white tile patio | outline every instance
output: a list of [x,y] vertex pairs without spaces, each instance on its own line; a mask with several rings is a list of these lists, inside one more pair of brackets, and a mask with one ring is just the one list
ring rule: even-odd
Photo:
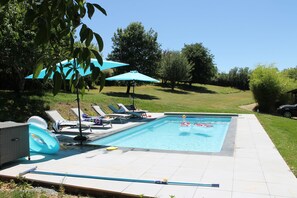
[[289,197],[297,197],[297,180],[275,147],[267,134],[260,124],[255,116],[251,114],[240,114],[237,121],[235,142],[233,155],[227,156],[197,154],[142,151],[118,150],[108,152],[103,149],[90,149],[89,147],[75,148],[61,151],[56,155],[52,156],[34,155],[31,161],[25,159],[21,159],[5,167],[0,172],[0,176],[8,176],[15,177],[21,172],[37,166],[37,170],[41,171],[96,176],[138,179],[145,180],[161,180],[165,178],[169,181],[201,183],[213,183],[220,184],[220,188],[172,185],[154,184],[131,182],[109,181],[105,180],[47,175],[29,173],[25,175],[26,178],[35,180],[46,181],[61,184],[100,190],[111,191],[123,194],[143,195],[154,197],[168,197],[173,194],[176,197],[190,197],[194,198],[207,197],[233,198],[242,197],[256,198]]

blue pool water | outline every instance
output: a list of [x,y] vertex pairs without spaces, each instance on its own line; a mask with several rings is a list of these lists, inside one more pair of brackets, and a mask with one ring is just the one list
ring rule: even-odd
[[147,149],[167,150],[174,151],[210,152],[220,152],[232,117],[187,117],[185,125],[181,116],[169,116],[123,131],[112,135],[89,143],[92,145],[99,145],[123,147]]

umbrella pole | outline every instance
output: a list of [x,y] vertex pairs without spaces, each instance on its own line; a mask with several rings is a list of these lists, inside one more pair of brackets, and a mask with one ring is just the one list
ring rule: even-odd
[[135,81],[133,79],[133,94],[132,98],[133,102],[132,101],[133,109],[133,113],[135,108],[134,103],[134,93],[135,85]]

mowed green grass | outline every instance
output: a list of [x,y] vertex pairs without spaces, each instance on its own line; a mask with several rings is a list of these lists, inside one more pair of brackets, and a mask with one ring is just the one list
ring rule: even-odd
[[[238,106],[254,103],[251,91],[242,91],[232,88],[197,84],[192,87],[184,86],[181,89],[177,88],[173,93],[170,88],[150,85],[137,86],[135,89],[135,103],[136,107],[149,110],[151,112],[203,112],[248,113],[254,113],[243,109]],[[0,100],[0,121],[8,120],[12,120],[20,122],[25,122],[31,115],[38,115],[47,118],[43,110],[54,109],[58,110],[66,119],[76,119],[69,109],[72,107],[77,107],[76,98],[76,94],[66,93],[60,93],[54,97],[51,93],[46,93],[44,96],[31,94],[27,93],[23,95],[15,95],[14,93],[1,91]],[[289,119],[277,116],[262,114],[256,114],[260,122],[293,172],[297,175],[297,139],[297,120]],[[115,103],[132,104],[132,98],[125,94],[127,87],[106,86],[100,94],[98,89],[87,91],[81,99],[81,107],[84,112],[91,115],[96,115],[90,106],[93,104],[99,104],[107,113],[111,113],[107,106],[109,104],[117,105]]]
[[[201,85],[197,84],[191,88],[185,86],[186,90],[176,88],[172,93],[169,88],[157,86],[147,85],[139,86],[135,87],[135,105],[137,108],[146,109],[152,112],[168,112],[172,111],[185,112],[219,112],[244,113],[248,112],[238,107],[242,105],[253,103],[253,99],[250,91],[242,91],[227,87],[222,87],[207,85]],[[94,113],[91,108],[91,104],[99,104],[105,111],[110,112],[107,106],[110,104],[116,105],[117,103],[132,104],[132,94],[126,96],[126,87],[114,87],[105,87],[101,93],[97,90],[99,89],[87,91],[81,99],[81,105],[83,110],[90,114]],[[75,94],[70,94],[60,93],[54,97],[50,94],[47,94],[46,99],[50,105],[51,109],[56,109],[63,112],[67,116],[70,107],[76,107]]]
[[257,114],[257,117],[264,128],[276,146],[278,150],[287,163],[290,168],[294,173],[297,177],[297,160],[296,155],[297,157],[297,120],[276,116],[265,114]]

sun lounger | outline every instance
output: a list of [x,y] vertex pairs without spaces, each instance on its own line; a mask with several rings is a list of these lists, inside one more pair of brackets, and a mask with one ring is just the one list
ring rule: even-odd
[[113,113],[120,114],[125,114],[125,110],[123,109],[118,109],[112,105],[111,104],[109,105],[108,106]]
[[92,105],[92,107],[98,115],[105,117],[109,117],[117,119],[119,119],[121,122],[121,124],[123,119],[124,119],[128,120],[127,119],[131,118],[131,114],[107,114],[101,109],[99,105]]
[[[95,124],[93,125],[101,126],[105,127],[106,125],[110,125],[110,127],[112,127],[112,123],[111,121],[115,119],[113,118],[106,118],[102,116],[89,116],[86,114],[80,109],[80,116],[82,121],[94,122],[93,123]],[[79,109],[77,108],[71,108],[72,111],[78,118],[79,114]]]
[[146,116],[146,112],[130,111],[124,108],[117,109],[117,108],[110,104],[110,105],[107,106],[114,112],[112,113],[125,114],[130,114],[135,117],[141,118],[145,116]]
[[125,111],[143,112],[147,113],[148,111],[147,110],[137,109],[132,105],[130,105],[132,106],[128,108],[128,107],[121,103],[119,103],[117,104],[120,109],[121,107],[125,109]]
[[[79,123],[78,121],[71,121],[64,119],[58,111],[54,110],[48,110],[50,111],[45,111],[45,112],[50,119],[53,123],[53,129],[55,132],[59,132],[65,127],[69,127],[74,128],[78,127]],[[81,126],[84,128],[90,128],[90,127],[95,124],[91,122],[81,122]]]
[[[133,105],[124,105],[127,109],[131,111],[132,110],[136,110],[135,106]],[[121,104],[123,103],[118,103]]]
[[142,115],[142,117],[147,117],[146,113],[149,111],[145,110],[138,109],[134,110],[129,110],[126,106],[121,103],[119,103],[117,104],[119,108],[123,108],[127,114],[129,112],[137,113]]

